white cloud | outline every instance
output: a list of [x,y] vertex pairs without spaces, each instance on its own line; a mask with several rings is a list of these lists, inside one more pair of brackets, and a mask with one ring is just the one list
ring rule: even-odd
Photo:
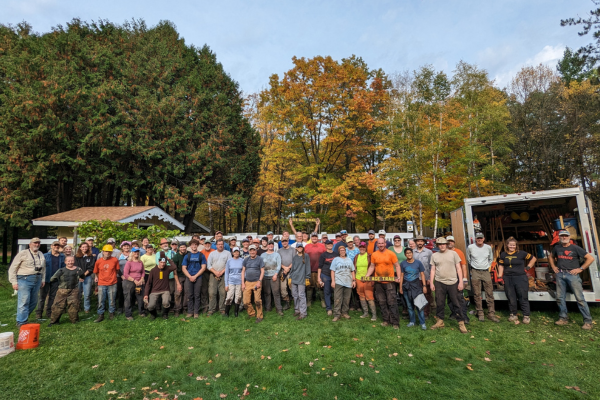
[[554,46],[550,45],[545,45],[543,49],[523,62],[518,64],[507,70],[497,72],[494,76],[496,86],[503,88],[507,86],[516,74],[525,66],[535,66],[542,64],[553,68],[557,65],[558,60],[562,58],[564,51],[566,47],[563,45],[558,45]]

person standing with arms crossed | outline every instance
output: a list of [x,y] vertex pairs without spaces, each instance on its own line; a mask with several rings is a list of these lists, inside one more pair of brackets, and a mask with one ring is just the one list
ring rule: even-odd
[[499,318],[495,314],[495,308],[493,290],[493,285],[491,280],[490,269],[493,260],[494,262],[492,247],[484,243],[486,237],[480,232],[476,234],[476,243],[468,246],[466,255],[467,261],[470,265],[471,269],[471,282],[479,321],[484,322],[485,320],[482,303],[481,286],[483,284],[486,296],[486,301],[488,309],[487,318],[494,322],[499,322]]

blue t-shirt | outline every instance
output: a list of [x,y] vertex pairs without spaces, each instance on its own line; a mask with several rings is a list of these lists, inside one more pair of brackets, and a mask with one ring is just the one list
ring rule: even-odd
[[400,263],[401,271],[404,275],[404,280],[412,282],[420,278],[420,273],[425,271],[423,264],[419,260],[415,260],[412,264],[405,260]]
[[226,287],[233,285],[242,285],[241,275],[243,264],[244,259],[240,258],[236,259],[233,258],[228,260],[226,265],[225,272],[225,278],[224,283]]
[[192,275],[196,275],[201,269],[202,264],[206,265],[207,263],[205,256],[200,252],[195,253],[189,252],[185,255],[183,260],[182,265],[187,267],[188,274]]
[[[231,251],[230,247],[228,243],[224,243],[224,249],[228,251]],[[215,250],[217,250],[216,243],[212,243],[214,244],[211,244],[211,248]]]
[[[288,243],[290,247],[292,244],[296,243],[296,241],[291,239],[288,239]],[[280,241],[279,240],[278,245],[278,246],[280,250],[283,246],[282,247],[282,242]]]
[[352,250],[347,247],[346,246],[346,251],[347,257],[351,259],[352,260],[354,260],[354,258],[358,253],[359,255],[360,250],[355,246]]
[[339,247],[343,247],[342,246],[347,248],[347,243],[343,241],[338,241],[334,246],[333,251],[339,254]]
[[353,262],[350,258],[346,257],[345,258],[337,257],[331,262],[330,270],[335,273],[335,281],[336,285],[338,285],[350,288],[352,287],[352,276],[351,272],[355,270]]

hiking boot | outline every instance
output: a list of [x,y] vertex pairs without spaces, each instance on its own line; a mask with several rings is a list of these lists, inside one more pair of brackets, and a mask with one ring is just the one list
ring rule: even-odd
[[256,318],[255,323],[259,323],[264,319],[261,318]]
[[590,323],[584,323],[584,325],[582,327],[583,330],[591,330],[592,328],[592,324]]
[[97,323],[102,322],[104,319],[104,314],[99,314],[97,319],[93,322]]
[[329,316],[333,315],[333,314],[332,310],[327,310],[327,315]]
[[115,317],[115,313],[109,313],[109,320],[113,320]]
[[368,306],[368,304],[366,300],[360,300],[361,305],[363,312],[363,314],[359,317],[361,318],[365,318],[369,317]]
[[225,316],[226,312],[225,310],[221,310],[220,313],[222,316]]
[[367,303],[371,311],[372,315],[371,321],[375,321],[377,320],[376,311],[376,306],[374,300],[368,300]]
[[289,309],[290,309],[290,301],[288,300],[286,301],[285,302],[285,303],[283,307],[283,311],[285,311]]
[[180,316],[180,312],[179,311],[175,311],[174,315],[176,319],[177,318]]
[[384,323],[383,321],[380,325],[383,327],[385,327],[389,326],[389,323],[384,321]]
[[352,305],[350,308],[349,306],[349,311],[355,311],[355,309]]
[[443,328],[445,327],[444,320],[440,319],[439,318],[436,322],[430,329],[434,330]]
[[332,321],[332,322],[336,322],[340,320],[340,317],[337,316],[333,318]]
[[478,314],[478,318],[479,322],[485,322],[485,317],[483,313],[479,313],[481,314]]
[[186,318],[190,318],[193,317],[193,314],[189,313],[187,315],[186,313]]
[[562,318],[555,322],[555,325],[559,325],[561,326],[568,325],[569,323],[567,319],[564,319]]
[[284,316],[284,314],[282,310],[278,310],[277,313],[278,315],[283,316]]
[[193,314],[193,318],[197,319],[198,317],[199,319],[199,314]]
[[513,322],[518,321],[518,316],[513,314],[511,314],[508,319],[509,322]]
[[323,300],[322,298],[321,303],[322,308],[326,308],[326,304],[324,298]]
[[296,317],[300,315],[300,312],[299,311],[295,311],[294,313],[294,317]]
[[149,319],[151,320],[155,320],[157,316],[157,312],[156,309],[148,312],[150,313]]
[[298,320],[302,320],[306,318],[306,315],[300,315],[295,319]]
[[226,304],[225,306],[225,310],[223,315],[227,317],[229,317],[229,313],[230,313],[231,306],[230,304]]
[[465,326],[464,321],[460,321],[459,323],[458,321],[459,330],[461,333],[466,334],[469,332]]
[[523,319],[523,323],[525,324],[529,324],[530,322],[530,317],[528,316],[524,316]]
[[393,329],[398,330],[399,329],[399,325],[393,325]]
[[214,312],[210,312],[210,311],[206,313],[206,317],[210,317],[213,313]]
[[342,318],[349,319],[351,318],[348,314],[344,314],[343,313]]
[[494,313],[488,313],[487,316],[487,318],[493,322],[497,323],[501,321],[500,320]]
[[36,315],[36,319],[42,319],[42,313],[37,312]]

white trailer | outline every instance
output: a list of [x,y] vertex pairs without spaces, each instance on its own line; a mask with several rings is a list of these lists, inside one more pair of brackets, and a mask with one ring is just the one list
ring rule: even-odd
[[[600,246],[591,202],[580,187],[500,195],[465,199],[464,206],[451,213],[452,232],[456,239],[456,246],[466,253],[466,247],[475,242],[476,229],[486,234],[486,243],[491,244],[498,255],[506,238],[513,236],[518,239],[520,247],[527,246],[531,249],[543,249],[542,254],[532,254],[535,256],[546,255],[551,251],[553,235],[550,231],[558,224],[558,220],[548,219],[544,213],[551,209],[551,215],[566,215],[572,217],[571,221],[576,221],[572,228],[576,231],[575,242],[593,256],[595,260],[582,275],[585,299],[589,302],[600,302],[600,275],[598,269],[598,251]],[[532,290],[530,284],[529,301],[556,301],[548,290]],[[504,291],[495,284],[494,297],[499,300],[507,300]],[[566,301],[575,301],[574,295],[567,293]],[[503,239],[490,243],[490,236]],[[539,256],[538,265],[548,260]],[[517,220],[506,221],[511,215]],[[518,215],[524,215],[524,221],[518,219]],[[544,280],[540,279],[540,284],[544,285]],[[478,218],[477,228],[475,223]],[[527,236],[533,234],[533,238]],[[547,235],[543,236],[544,231]]]

